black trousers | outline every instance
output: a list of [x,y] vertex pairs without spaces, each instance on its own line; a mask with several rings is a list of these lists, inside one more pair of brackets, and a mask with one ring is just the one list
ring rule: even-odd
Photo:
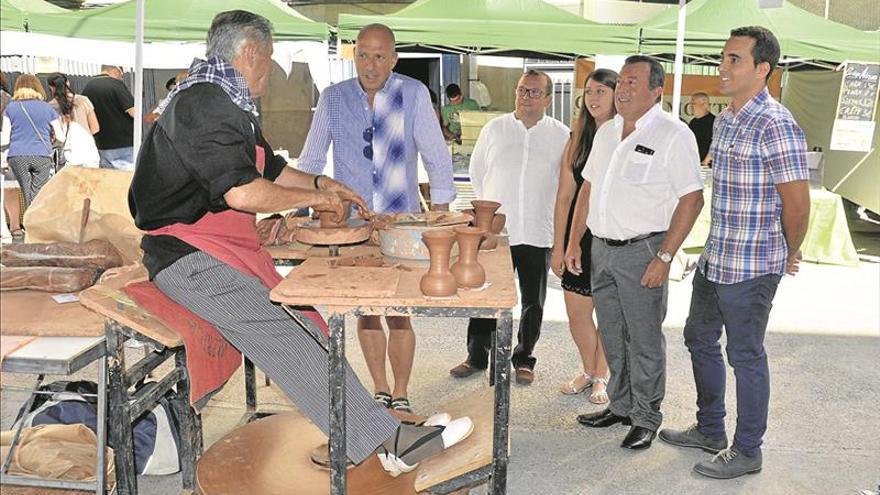
[[[538,247],[527,245],[518,245],[510,247],[513,266],[519,280],[522,310],[518,333],[518,343],[513,352],[511,361],[514,367],[527,367],[533,370],[536,360],[532,354],[540,335],[548,276],[551,248]],[[467,336],[468,362],[474,367],[484,369],[488,367],[488,359],[491,346],[491,334],[496,328],[496,319],[472,318],[469,323]]]

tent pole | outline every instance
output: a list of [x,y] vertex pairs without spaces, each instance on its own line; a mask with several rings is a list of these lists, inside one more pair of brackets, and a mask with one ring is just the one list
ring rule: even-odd
[[142,139],[143,129],[143,56],[144,30],[144,4],[145,0],[136,0],[135,60],[134,87],[135,114],[134,121],[133,152],[133,159],[136,163],[138,154]]
[[683,57],[684,41],[686,18],[686,0],[679,0],[679,6],[677,27],[676,48],[674,72],[674,82],[672,108],[672,116],[679,119],[681,99],[682,74],[683,70]]

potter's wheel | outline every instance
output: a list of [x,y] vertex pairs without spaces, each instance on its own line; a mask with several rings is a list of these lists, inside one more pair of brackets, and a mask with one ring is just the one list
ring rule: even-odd
[[296,240],[305,244],[309,244],[329,247],[332,254],[339,251],[337,246],[361,243],[369,239],[373,228],[371,223],[363,219],[357,218],[347,220],[347,225],[343,227],[331,228],[320,228],[320,220],[312,220],[301,226],[296,235]]

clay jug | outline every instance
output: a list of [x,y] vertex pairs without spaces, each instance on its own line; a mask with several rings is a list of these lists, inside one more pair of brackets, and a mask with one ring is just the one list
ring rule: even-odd
[[473,289],[482,287],[485,282],[486,277],[484,268],[478,263],[478,251],[480,243],[486,230],[476,227],[457,227],[454,229],[459,247],[459,260],[452,266],[451,270],[459,288],[469,288]]
[[351,201],[344,201],[343,204],[344,208],[342,217],[337,216],[333,211],[319,211],[318,214],[320,222],[320,228],[336,228],[347,227],[351,211]]
[[456,294],[457,290],[456,280],[449,268],[450,251],[457,235],[450,230],[430,230],[422,233],[422,238],[429,251],[430,259],[430,266],[427,272],[420,280],[420,288],[422,293],[427,296],[438,297],[444,297]]
[[499,202],[483,200],[475,200],[471,202],[474,207],[475,219],[475,227],[484,229],[486,233],[483,242],[478,249],[484,251],[494,250],[497,246],[497,239],[495,235],[491,233],[496,210],[502,205]]

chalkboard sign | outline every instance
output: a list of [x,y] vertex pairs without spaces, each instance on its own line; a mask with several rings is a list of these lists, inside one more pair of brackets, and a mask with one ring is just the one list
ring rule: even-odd
[[880,64],[873,64],[848,62],[843,77],[838,106],[837,119],[856,121],[873,121],[880,82]]

